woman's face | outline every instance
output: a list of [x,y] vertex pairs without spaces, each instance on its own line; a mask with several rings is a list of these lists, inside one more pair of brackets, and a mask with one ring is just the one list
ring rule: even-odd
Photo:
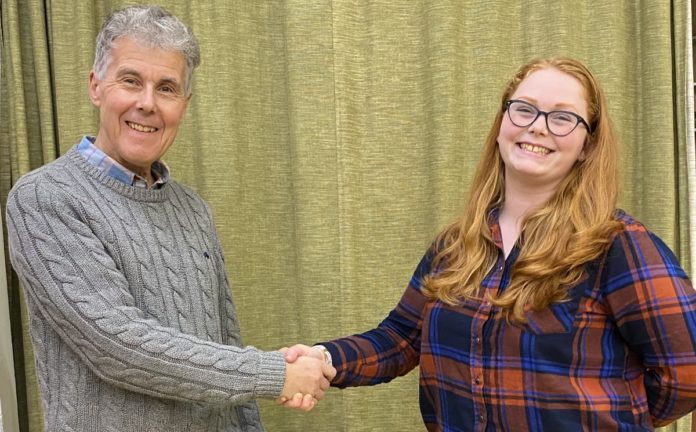
[[[513,182],[521,186],[548,189],[555,189],[571,170],[576,161],[584,159],[584,144],[589,132],[583,124],[578,124],[572,132],[565,136],[557,136],[549,132],[545,115],[541,114],[529,125],[523,128],[511,122],[510,113],[506,112],[503,117],[497,141],[500,153],[505,165],[506,186]],[[554,68],[545,68],[532,73],[523,80],[509,99],[523,101],[533,106],[519,104],[521,114],[526,115],[535,108],[541,111],[564,111],[577,114],[588,122],[588,106],[584,89],[579,81],[571,75]],[[575,117],[561,115],[561,121],[575,121]]]

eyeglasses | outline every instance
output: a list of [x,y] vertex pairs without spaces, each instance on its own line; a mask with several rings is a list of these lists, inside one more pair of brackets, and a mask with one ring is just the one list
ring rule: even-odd
[[515,126],[522,127],[527,127],[534,123],[540,115],[544,115],[547,128],[551,134],[560,137],[566,136],[573,132],[579,124],[583,124],[590,134],[591,129],[588,123],[578,114],[568,111],[559,110],[547,112],[539,110],[536,106],[521,100],[509,100],[504,104],[510,120]]

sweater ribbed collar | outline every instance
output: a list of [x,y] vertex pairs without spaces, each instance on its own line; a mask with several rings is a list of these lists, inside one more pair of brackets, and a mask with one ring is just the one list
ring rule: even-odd
[[88,163],[77,149],[77,144],[65,153],[65,157],[68,162],[90,179],[127,198],[141,201],[154,202],[159,202],[167,200],[170,194],[172,180],[171,180],[158,189],[142,188],[128,185],[111,177],[107,173]]

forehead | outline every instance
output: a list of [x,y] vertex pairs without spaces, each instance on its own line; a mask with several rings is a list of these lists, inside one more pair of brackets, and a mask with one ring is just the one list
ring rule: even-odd
[[586,92],[580,81],[571,75],[554,68],[546,68],[532,72],[522,81],[514,92],[511,98],[516,99],[521,98],[537,104],[543,109],[549,109],[559,107],[569,107],[586,112],[587,108],[587,101]]
[[107,74],[116,73],[120,71],[127,70],[149,77],[179,81],[183,83],[186,71],[186,60],[181,52],[165,50],[158,48],[154,48],[128,37],[124,37],[116,40],[111,51],[111,60],[107,70]]

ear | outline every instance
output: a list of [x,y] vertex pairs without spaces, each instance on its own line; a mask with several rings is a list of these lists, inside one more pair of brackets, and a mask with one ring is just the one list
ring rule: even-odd
[[94,70],[90,70],[88,81],[89,81],[89,86],[88,90],[90,99],[93,105],[99,108],[101,104],[101,100],[99,96],[100,90],[101,80],[98,79]]
[[181,117],[181,121],[182,120],[185,118],[188,111],[188,108],[193,95],[192,91],[191,93],[189,93],[185,100],[185,107]]
[[586,154],[584,148],[583,149],[579,155],[578,157],[578,161],[581,162],[585,161],[586,157]]

